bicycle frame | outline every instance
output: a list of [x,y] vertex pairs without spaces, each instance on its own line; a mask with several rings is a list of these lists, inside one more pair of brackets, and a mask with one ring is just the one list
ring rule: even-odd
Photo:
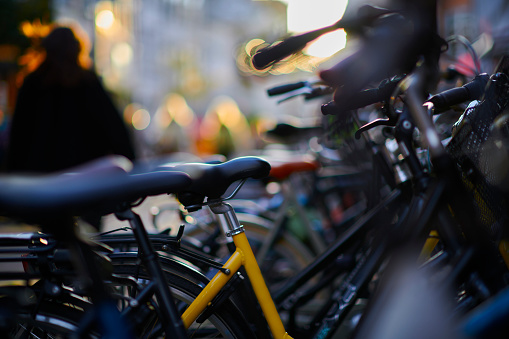
[[212,300],[242,266],[245,268],[247,274],[273,337],[276,339],[285,338],[292,338],[286,331],[266,284],[243,228],[239,223],[232,208],[228,203],[221,202],[210,206],[213,212],[219,215],[220,223],[226,236],[231,236],[236,247],[235,251],[223,267],[211,280],[198,296],[187,309],[182,316],[183,323],[186,328],[190,326],[206,308]]
[[[182,319],[185,327],[189,328],[192,324],[209,305],[228,282],[243,265],[269,327],[271,333],[274,338],[291,338],[286,331],[274,302],[280,303],[299,286],[301,286],[323,269],[345,249],[351,241],[368,230],[370,222],[381,214],[387,208],[395,207],[402,197],[400,189],[395,189],[368,213],[359,220],[329,248],[317,258],[314,262],[295,277],[280,291],[276,292],[275,297],[271,296],[261,272],[256,258],[253,253],[243,229],[236,217],[232,206],[222,201],[208,204],[213,213],[217,215],[219,223],[224,234],[232,239],[235,250],[221,270],[217,273],[183,314]],[[356,283],[360,286],[369,280],[367,275],[362,275]],[[342,309],[348,309],[354,303],[349,301]],[[380,256],[376,255],[372,261],[375,266]],[[372,272],[366,269],[361,272]]]
[[[228,237],[232,237],[236,250],[228,260],[187,309],[182,316],[183,324],[187,329],[210,304],[228,282],[243,265],[246,272],[271,333],[274,338],[292,338],[286,331],[273,299],[268,289],[255,257],[242,227],[236,217],[232,206],[224,202],[220,202],[209,207],[217,215],[224,234]],[[290,285],[278,294],[276,298],[282,299],[292,291],[294,286],[299,286],[309,279],[325,266],[327,262],[336,257],[339,250],[344,248],[347,242],[357,234],[359,230],[364,230],[371,220],[380,213],[383,209],[396,204],[401,196],[400,191],[396,190],[371,213],[358,223],[356,227],[338,241],[336,245],[320,256],[317,261],[295,279]],[[370,280],[363,274],[357,284],[361,285]],[[375,255],[372,260],[375,265],[381,255]]]
[[[184,327],[189,328],[192,324],[208,306],[240,268],[244,267],[264,316],[268,324],[271,333],[274,338],[292,338],[286,331],[274,301],[266,285],[243,228],[238,221],[232,206],[223,201],[209,207],[217,215],[226,237],[232,237],[236,250],[223,266],[186,310],[182,316]],[[292,280],[291,284],[275,295],[279,302],[291,293],[295,287],[301,285],[325,266],[327,262],[336,257],[338,252],[345,247],[346,243],[362,230],[365,230],[370,221],[381,213],[382,209],[394,207],[401,201],[401,194],[400,190],[396,190],[359,222],[332,247],[322,255],[306,270]],[[357,286],[356,290],[360,289],[369,279],[370,273],[382,257],[386,244],[381,244],[370,258],[366,264],[361,263],[365,268],[361,269],[358,274],[352,276],[353,281],[351,286]],[[344,301],[343,307],[339,308],[343,311],[353,305],[352,298]],[[329,321],[325,330],[317,331],[321,333],[330,331],[336,327]],[[346,312],[342,312],[339,318],[345,317]],[[335,323],[335,317],[330,317],[331,321]]]
[[[383,201],[362,218],[331,247],[306,269],[275,295],[273,299],[266,285],[256,260],[243,229],[236,217],[232,206],[222,201],[209,203],[212,212],[217,215],[224,234],[232,239],[236,249],[224,266],[212,279],[188,308],[182,316],[183,324],[187,329],[210,304],[215,297],[243,265],[273,337],[278,338],[291,338],[286,331],[276,307],[274,300],[279,303],[294,291],[294,287],[300,286],[319,271],[346,246],[347,242],[356,237],[358,233],[369,228],[370,221],[387,208],[392,209],[402,202],[402,192],[398,189],[394,189]],[[351,300],[355,299],[351,289],[355,287],[354,291],[360,290],[368,281],[373,271],[378,265],[385,251],[386,243],[382,243],[373,250],[374,251],[365,262],[359,263],[362,267],[356,268],[351,277],[352,281],[347,283],[346,287],[342,285],[339,290],[345,297],[343,304],[339,308],[332,304],[327,307],[327,315],[337,309],[342,310],[340,315],[334,313],[324,325],[316,330],[315,334],[330,333],[335,327],[336,320],[345,316],[347,311],[353,304]],[[436,204],[436,194],[443,192],[432,185],[426,198],[417,199],[411,205],[415,208],[424,202]],[[425,220],[418,229],[420,230],[429,218],[427,214]],[[418,208],[417,215],[423,216]]]

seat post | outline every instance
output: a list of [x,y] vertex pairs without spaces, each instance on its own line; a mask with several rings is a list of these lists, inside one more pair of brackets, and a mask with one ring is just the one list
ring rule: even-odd
[[271,332],[274,338],[281,339],[291,339],[285,329],[269,291],[245,233],[243,226],[239,222],[231,205],[220,200],[217,204],[209,204],[210,208],[217,216],[222,229],[225,234],[228,241],[236,241],[232,245],[234,248],[234,256],[241,253],[243,267],[239,268],[245,272],[249,279],[251,287],[258,301]]
[[235,247],[232,236],[240,233],[244,232],[244,228],[239,222],[233,208],[230,204],[220,200],[217,204],[210,204],[209,207],[216,216],[218,222],[226,238],[228,248],[231,252],[235,251]]

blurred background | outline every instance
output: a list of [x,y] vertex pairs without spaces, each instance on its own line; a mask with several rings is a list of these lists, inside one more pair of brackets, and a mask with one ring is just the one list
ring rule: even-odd
[[[342,30],[328,34],[302,52],[286,61],[262,71],[254,70],[249,59],[258,49],[289,35],[329,25],[366,3],[391,6],[390,1],[330,0],[287,0],[275,1],[225,0],[0,0],[0,164],[2,160],[17,92],[25,75],[40,63],[40,41],[48,32],[52,23],[66,24],[77,30],[88,48],[86,55],[106,86],[132,133],[139,157],[149,157],[184,152],[202,156],[219,153],[229,157],[246,153],[265,144],[260,134],[279,120],[320,120],[319,104],[295,100],[279,105],[266,95],[266,89],[276,85],[315,78],[318,69],[332,65],[348,53],[348,44],[353,44]],[[502,0],[439,0],[440,33],[444,37],[459,33],[472,41],[489,72],[498,56],[508,51],[509,34],[508,5]],[[448,53],[458,58],[457,67],[474,67],[462,46],[452,46]]]

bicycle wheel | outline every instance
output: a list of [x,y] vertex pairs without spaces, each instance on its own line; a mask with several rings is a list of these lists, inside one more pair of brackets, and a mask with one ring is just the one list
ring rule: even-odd
[[[68,338],[78,330],[79,322],[85,312],[69,304],[64,304],[46,300],[41,303],[36,315],[32,315],[30,311],[20,312],[14,316],[16,323],[11,325],[6,333],[8,338]],[[93,334],[91,338],[95,337]]]
[[[217,306],[210,317],[201,323],[193,323],[188,330],[188,337],[193,338],[247,338],[254,337],[249,325],[239,310],[228,298],[222,304]],[[196,271],[170,258],[160,255],[160,262],[168,284],[177,303],[177,308],[182,314],[188,306],[197,296],[208,282],[207,278]],[[134,277],[139,285],[146,286],[151,278],[140,264],[136,253],[128,253],[115,253],[110,256],[112,261],[114,275],[128,277]],[[159,337],[161,333],[158,329],[159,321],[157,317],[157,309],[155,302],[152,314],[145,314],[146,321],[138,331],[142,331],[145,338]],[[116,289],[125,293],[130,293],[134,290],[127,285],[117,284]],[[135,295],[126,295],[131,298]]]

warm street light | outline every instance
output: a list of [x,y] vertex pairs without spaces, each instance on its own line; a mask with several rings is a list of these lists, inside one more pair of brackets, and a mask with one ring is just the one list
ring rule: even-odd
[[129,65],[129,64],[132,60],[133,55],[133,51],[131,46],[129,43],[125,42],[121,42],[116,44],[112,47],[111,54],[111,58],[114,65],[118,67],[123,67]]
[[108,9],[103,9],[96,14],[95,21],[96,26],[101,29],[106,30],[110,29],[113,25],[115,20],[115,17],[112,11]]

